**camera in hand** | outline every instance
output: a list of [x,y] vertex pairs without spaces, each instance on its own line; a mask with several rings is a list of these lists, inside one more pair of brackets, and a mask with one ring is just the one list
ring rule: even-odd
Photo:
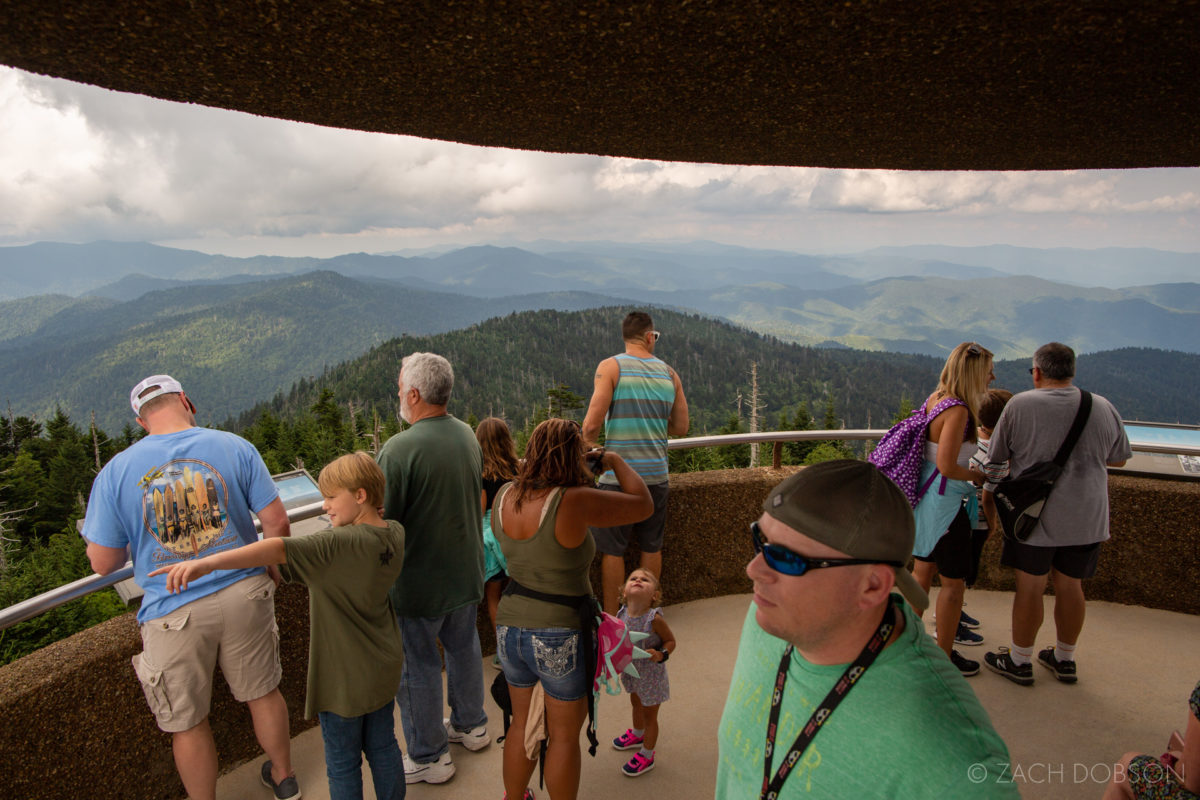
[[604,452],[603,447],[586,452],[584,456],[585,462],[592,473],[598,476],[604,472],[605,468],[603,464],[603,460]]

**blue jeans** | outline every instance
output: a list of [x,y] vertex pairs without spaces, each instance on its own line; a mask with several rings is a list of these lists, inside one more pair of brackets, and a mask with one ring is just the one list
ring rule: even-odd
[[579,630],[560,628],[529,629],[500,625],[497,629],[497,648],[501,666],[509,686],[517,688],[530,688],[540,681],[546,695],[567,703],[587,696],[589,674],[584,663]]
[[448,735],[443,723],[442,660],[437,648],[437,640],[441,642],[444,653],[452,727],[461,732],[487,724],[481,650],[476,624],[477,606],[470,604],[438,618],[398,617],[405,657],[397,701],[401,710],[403,731],[407,742],[409,758],[416,763],[426,763],[436,760],[448,750]]
[[344,717],[332,712],[322,712],[318,714],[324,746],[331,800],[363,800],[363,791],[360,754],[365,753],[370,766],[376,797],[380,800],[404,800],[406,788],[400,750],[394,733],[393,703],[389,701],[386,705],[375,711],[358,717]]

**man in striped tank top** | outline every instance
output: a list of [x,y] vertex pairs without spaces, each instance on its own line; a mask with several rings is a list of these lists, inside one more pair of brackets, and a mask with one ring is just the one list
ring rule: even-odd
[[[604,360],[597,366],[593,392],[583,426],[583,439],[595,446],[603,427],[606,448],[616,451],[644,479],[654,500],[654,511],[650,517],[636,524],[617,527],[592,529],[597,549],[602,553],[603,608],[614,615],[618,609],[618,591],[625,578],[624,554],[632,538],[636,536],[641,554],[640,565],[658,577],[661,573],[661,554],[668,493],[667,435],[683,436],[687,433],[689,425],[688,407],[679,377],[673,369],[653,354],[660,335],[648,313],[630,312],[621,326],[626,352]],[[599,477],[600,488],[615,491],[621,490],[610,470]]]

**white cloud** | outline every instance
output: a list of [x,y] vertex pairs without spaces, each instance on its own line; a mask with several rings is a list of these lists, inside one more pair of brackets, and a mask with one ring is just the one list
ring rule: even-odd
[[0,244],[40,239],[80,241],[102,238],[181,242],[216,251],[327,255],[354,250],[378,251],[450,243],[509,240],[702,238],[797,249],[854,250],[881,244],[931,243],[980,244],[999,242],[1053,246],[1140,245],[1199,251],[1200,169],[1061,172],[917,172],[817,169],[671,163],[474,147],[405,137],[331,129],[128,95],[0,67],[0,214]]

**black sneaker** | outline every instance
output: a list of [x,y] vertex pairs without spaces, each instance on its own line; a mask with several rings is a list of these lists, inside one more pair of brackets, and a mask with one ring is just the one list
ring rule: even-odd
[[296,777],[293,775],[286,777],[278,783],[274,782],[271,775],[272,762],[268,760],[262,766],[261,775],[262,781],[267,787],[272,789],[276,800],[297,800],[301,795]]
[[1059,661],[1056,657],[1054,648],[1050,647],[1039,651],[1038,656],[1039,663],[1051,670],[1059,681],[1066,683],[1073,683],[1077,682],[1076,665],[1075,660],[1065,661]]
[[1034,681],[1031,664],[1018,665],[1014,663],[1008,647],[1002,647],[996,652],[987,652],[984,657],[985,664],[991,670],[1020,685],[1032,685]]
[[984,644],[984,637],[980,634],[970,629],[964,624],[960,622],[956,632],[954,643],[959,645],[972,646],[978,646]]
[[980,622],[975,618],[971,616],[964,611],[960,611],[960,625],[970,629],[975,629],[980,627]]
[[965,658],[959,654],[955,649],[951,651],[950,659],[964,677],[969,677],[977,675],[980,670],[980,666],[979,662]]

